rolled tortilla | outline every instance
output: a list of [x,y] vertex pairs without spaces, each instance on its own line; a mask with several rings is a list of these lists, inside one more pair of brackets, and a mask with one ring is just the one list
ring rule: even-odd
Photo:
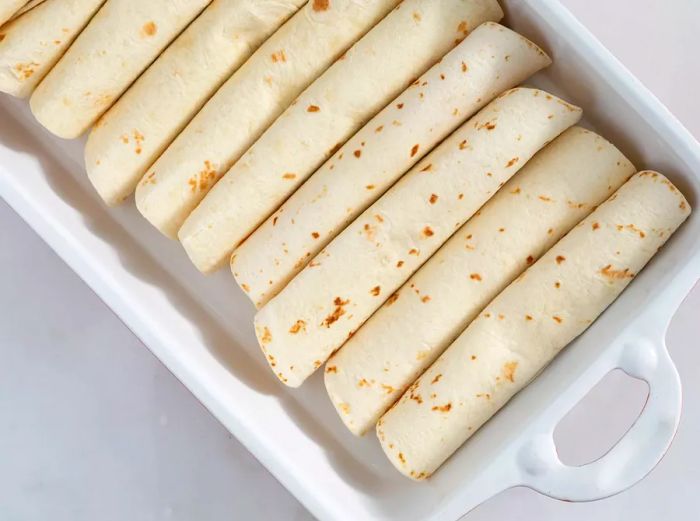
[[104,0],[46,0],[45,2],[0,28],[0,91],[21,98],[29,96],[38,84],[57,62],[104,2]]
[[635,168],[614,146],[601,137],[578,126],[568,130],[540,152],[483,207],[479,215],[472,218],[398,291],[381,307],[326,365],[325,382],[328,394],[346,426],[355,434],[364,434],[464,329],[493,298],[635,173]]
[[515,394],[529,383],[554,357],[558,352],[579,335],[612,303],[690,213],[689,205],[681,194],[666,178],[654,172],[644,172],[635,176],[497,297],[426,372],[409,388],[396,405],[381,418],[377,425],[377,432],[385,453],[400,472],[414,479],[426,479]]
[[110,205],[119,204],[131,194],[146,171],[205,103],[231,74],[247,60],[257,47],[307,0],[215,0],[156,61],[100,120],[90,133],[85,152],[85,160],[88,176],[102,198]]
[[45,1],[46,0],[31,0],[22,7],[17,11],[15,13],[9,20],[13,20],[27,12]]
[[[480,26],[459,45],[368,123],[339,150],[337,156],[352,157],[355,151],[360,151],[359,157],[346,161],[329,160],[239,247],[231,258],[231,268],[238,284],[248,288],[247,294],[259,308],[275,295],[331,240],[431,149],[477,111],[505,90],[517,85],[539,70],[549,65],[550,60],[537,46],[518,34],[495,23],[489,22]],[[411,149],[415,143],[421,143],[418,150]]]
[[291,386],[298,386],[356,331],[431,255],[543,146],[579,120],[581,110],[540,90],[515,89],[505,93],[487,106],[421,161],[382,197],[339,235],[278,295],[259,311],[255,319],[256,334],[263,350],[279,379]]
[[392,12],[300,96],[296,103],[288,109],[227,174],[206,199],[190,216],[180,232],[179,237],[191,259],[200,270],[208,272],[220,266],[228,260],[234,248],[283,203],[286,198],[368,120],[450,50],[456,41],[483,22],[502,18],[502,12],[496,0],[446,0],[438,2],[431,0],[404,0],[400,7]]
[[60,60],[39,85],[30,99],[30,106],[37,120],[52,133],[63,138],[76,138],[95,122],[183,29],[211,0],[108,0],[98,12]]
[[164,234],[174,239],[182,222],[212,186],[313,80],[326,70],[341,54],[395,7],[399,0],[335,0],[331,2],[312,0],[269,39],[221,88],[148,171],[136,189],[136,203],[142,214]]
[[23,7],[28,3],[28,0],[0,0],[0,27],[9,20]]

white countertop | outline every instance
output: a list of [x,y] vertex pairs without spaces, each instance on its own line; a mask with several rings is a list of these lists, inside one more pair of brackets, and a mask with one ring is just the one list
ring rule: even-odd
[[[111,521],[271,519],[303,520],[312,518],[152,355],[116,317],[4,203],[0,202],[0,326],[0,521]],[[700,364],[699,336],[700,288],[696,288],[673,320],[667,339],[673,357],[680,370],[686,398],[679,433],[666,458],[644,482],[617,497],[595,503],[569,504],[551,500],[526,489],[513,489],[487,502],[467,516],[467,521],[505,520],[646,520],[695,518],[696,493],[700,485],[700,401],[700,382],[695,375]],[[700,138],[700,65],[696,51],[700,48],[700,3],[696,0],[618,0],[614,2],[563,0],[621,61],[644,82],[695,135]],[[645,385],[615,373],[560,425],[559,450],[573,462],[585,463],[606,449],[629,425],[643,405]]]

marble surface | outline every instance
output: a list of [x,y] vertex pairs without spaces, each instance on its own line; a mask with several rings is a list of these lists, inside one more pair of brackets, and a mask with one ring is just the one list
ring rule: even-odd
[[[313,517],[244,449],[150,353],[116,317],[5,204],[0,202],[0,373],[0,521],[119,521],[267,519],[303,520]],[[499,495],[467,515],[466,521],[511,520],[646,520],[694,518],[696,492],[700,484],[700,402],[700,381],[695,377],[700,364],[699,337],[700,289],[696,288],[676,315],[666,340],[682,375],[686,400],[678,435],[666,458],[643,483],[616,497],[595,503],[571,504],[554,501],[526,489],[514,489]],[[677,115],[696,137],[700,137],[700,101],[696,94],[700,79],[696,49],[700,48],[700,4],[695,0],[620,0],[616,2],[562,1]],[[644,403],[646,386],[614,372],[558,426],[557,441],[564,458],[573,464],[589,461],[609,447],[631,422]]]

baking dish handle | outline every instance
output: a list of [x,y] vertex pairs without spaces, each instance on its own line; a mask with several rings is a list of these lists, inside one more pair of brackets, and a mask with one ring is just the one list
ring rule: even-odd
[[619,442],[606,454],[594,462],[581,466],[570,466],[563,463],[557,453],[553,438],[554,424],[546,431],[536,435],[521,448],[518,460],[521,473],[521,484],[557,499],[572,501],[590,501],[612,496],[632,486],[644,478],[662,458],[668,449],[676,432],[681,412],[681,385],[679,376],[662,340],[655,344],[647,340],[639,340],[623,345],[613,367],[609,367],[606,373],[618,367],[631,376],[646,381],[649,386],[649,395],[645,406],[637,420]]

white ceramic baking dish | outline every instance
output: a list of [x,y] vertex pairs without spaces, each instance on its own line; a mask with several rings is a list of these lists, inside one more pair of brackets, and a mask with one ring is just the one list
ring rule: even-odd
[[[525,485],[557,498],[582,502],[615,494],[643,478],[664,455],[677,428],[681,403],[680,379],[664,345],[665,330],[678,305],[700,276],[700,147],[674,117],[636,80],[555,0],[502,0],[508,14],[507,24],[544,46],[552,55],[556,64],[531,82],[584,107],[588,124],[616,143],[641,167],[661,170],[683,191],[697,211],[625,293],[583,336],[573,343],[532,385],[522,392],[426,483],[416,484],[399,475],[386,460],[373,436],[356,439],[341,424],[328,400],[319,374],[297,392],[284,387],[272,376],[257,347],[252,328],[253,309],[226,271],[205,279],[190,264],[178,244],[167,241],[142,220],[131,205],[110,211],[100,203],[86,179],[82,164],[82,142],[66,143],[52,138],[34,123],[25,104],[0,97],[0,195],[28,222],[240,441],[319,519],[454,520],[497,492],[516,485]],[[649,382],[650,396],[642,415],[625,437],[603,459],[582,467],[567,467],[558,459],[552,439],[554,426],[604,375],[616,367]]]

